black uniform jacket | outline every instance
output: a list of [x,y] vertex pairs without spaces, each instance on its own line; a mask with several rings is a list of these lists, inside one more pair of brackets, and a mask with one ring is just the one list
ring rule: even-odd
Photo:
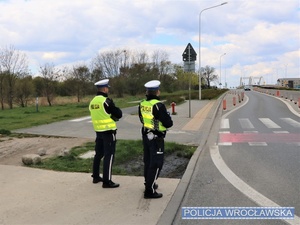
[[122,119],[122,112],[120,108],[116,107],[112,99],[108,98],[108,95],[105,93],[101,92],[97,92],[97,96],[100,95],[105,96],[103,97],[107,97],[104,105],[105,111],[109,114],[111,114],[111,118],[116,121],[118,121],[121,117]]
[[[154,118],[160,121],[164,127],[169,128],[173,126],[173,122],[171,117],[164,104],[160,102],[153,106],[153,114]],[[158,96],[152,95],[146,95],[147,99],[145,100],[149,101],[153,99],[155,99],[160,100]],[[152,132],[159,136],[165,136],[166,132],[153,131],[155,132]],[[143,120],[140,109],[140,105],[139,104],[138,112],[141,123],[143,123]],[[142,133],[145,134],[149,132],[148,129],[144,128],[142,128]]]

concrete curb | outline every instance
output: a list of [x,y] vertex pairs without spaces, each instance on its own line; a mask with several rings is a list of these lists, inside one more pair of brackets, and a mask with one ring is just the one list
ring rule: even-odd
[[207,128],[200,143],[200,144],[190,160],[185,172],[176,189],[173,195],[163,213],[156,224],[159,225],[173,224],[176,214],[180,212],[179,208],[182,201],[187,190],[189,184],[194,173],[196,164],[197,164],[199,157],[207,142],[207,138],[213,126],[214,120],[221,105],[222,99],[226,96],[225,92],[215,103],[212,109],[213,110],[212,117],[210,120],[205,122],[202,126],[204,126]]

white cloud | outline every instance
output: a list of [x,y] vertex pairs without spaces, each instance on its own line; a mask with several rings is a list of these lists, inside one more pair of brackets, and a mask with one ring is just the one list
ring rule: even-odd
[[68,55],[66,54],[68,53],[58,52],[45,52],[42,54],[42,58],[46,60],[53,61],[55,61]]

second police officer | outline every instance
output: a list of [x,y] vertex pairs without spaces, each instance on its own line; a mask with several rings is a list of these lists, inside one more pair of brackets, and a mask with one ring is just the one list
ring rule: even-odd
[[163,196],[162,193],[157,193],[156,190],[159,186],[155,183],[163,166],[164,158],[164,139],[166,135],[167,129],[173,126],[173,122],[171,117],[164,104],[161,102],[159,97],[160,93],[159,87],[161,82],[157,80],[153,80],[148,82],[144,85],[146,88],[146,99],[142,101],[139,105],[138,111],[140,120],[143,125],[141,130],[142,134],[143,145],[144,151],[144,169],[145,187],[144,198],[160,198]]

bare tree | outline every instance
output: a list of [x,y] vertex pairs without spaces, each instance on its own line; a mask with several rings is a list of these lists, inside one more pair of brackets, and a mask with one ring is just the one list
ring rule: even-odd
[[40,70],[39,71],[42,77],[43,77],[44,87],[43,93],[47,99],[48,105],[51,106],[52,104],[52,102],[55,96],[55,82],[60,78],[61,74],[61,70],[55,67],[54,64],[49,64],[47,63],[42,66],[40,66]]
[[124,65],[126,64],[127,54],[126,55],[126,50],[119,50],[115,51],[110,51],[99,54],[94,58],[92,63],[94,68],[102,71],[103,73],[103,77],[115,77],[119,75],[120,73],[120,68]]
[[203,79],[204,79],[206,83],[208,88],[210,88],[210,83],[213,82],[213,81],[218,79],[218,76],[214,74],[215,70],[215,68],[213,67],[211,67],[207,65],[206,67],[202,67],[201,70],[201,74]]
[[71,72],[71,77],[74,81],[75,86],[74,89],[75,93],[77,97],[77,102],[80,102],[81,97],[85,95],[85,88],[88,83],[89,79],[90,81],[91,74],[87,66],[85,65],[77,65],[79,66],[74,66]]
[[157,50],[153,52],[152,56],[152,60],[154,67],[158,68],[160,76],[161,75],[165,75],[169,73],[171,67],[171,63],[168,59],[169,57],[167,52],[162,50]]
[[4,110],[4,105],[6,97],[7,89],[8,74],[9,73],[0,71],[0,95],[1,109]]
[[136,52],[132,57],[132,62],[135,64],[148,64],[149,62],[149,57],[147,53],[145,52],[147,51],[139,51],[141,52]]
[[94,83],[98,81],[103,78],[104,78],[104,75],[102,66],[98,64],[97,64],[96,60],[97,62],[96,57],[94,60],[93,58],[91,64],[90,69],[91,73],[90,82]]
[[7,94],[6,92],[9,108],[12,109],[13,107],[13,102],[15,85],[17,78],[23,77],[25,73],[26,75],[28,72],[28,63],[26,54],[21,52],[17,50],[12,46],[10,46],[2,49],[1,48],[0,55],[1,74],[6,74],[7,80]]
[[31,76],[25,76],[25,77],[21,79],[19,77],[16,81],[15,102],[21,106],[22,107],[27,107],[27,104],[34,92],[34,88],[32,78]]

